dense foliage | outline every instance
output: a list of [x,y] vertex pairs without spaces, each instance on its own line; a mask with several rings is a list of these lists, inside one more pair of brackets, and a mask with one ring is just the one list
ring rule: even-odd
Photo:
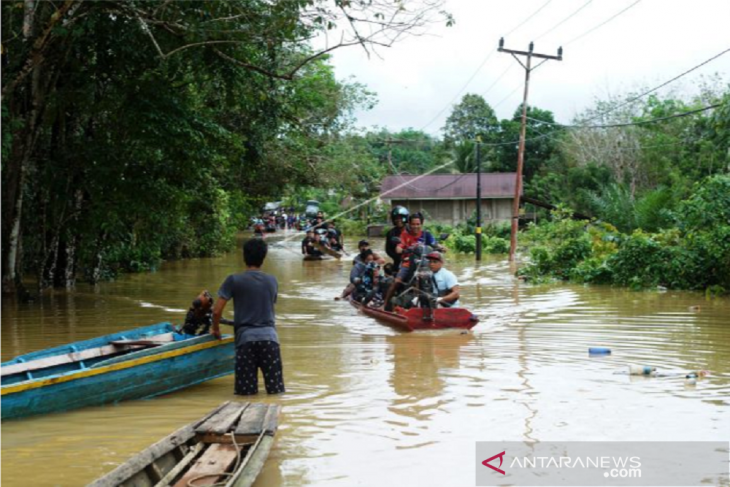
[[653,232],[638,229],[628,233],[622,233],[611,225],[570,219],[569,212],[562,210],[555,211],[553,220],[530,228],[525,234],[530,250],[530,263],[520,270],[521,275],[531,280],[550,278],[590,283],[613,284],[635,288],[649,288],[659,286],[667,288],[705,290],[712,292],[726,292],[730,290],[730,176],[716,175],[706,179],[694,187],[691,196],[678,204],[677,209],[668,216],[674,222],[672,227]]
[[[34,274],[39,286],[71,286],[78,276],[94,280],[125,270],[153,269],[161,259],[214,254],[229,248],[234,234],[267,198],[280,195],[286,187],[336,185],[345,189],[372,191],[369,180],[378,175],[341,170],[340,166],[371,156],[355,143],[343,143],[341,137],[352,122],[352,110],[373,104],[372,94],[355,82],[338,81],[326,58],[330,50],[350,46],[372,50],[407,35],[421,33],[434,21],[451,23],[450,16],[441,10],[441,0],[422,0],[407,6],[385,0],[350,1],[298,0],[280,2],[237,0],[224,2],[104,1],[65,0],[58,2],[26,1],[2,3],[3,57],[2,86],[2,226],[3,290],[11,290],[22,283],[22,277]],[[315,51],[310,40],[335,28],[340,41]]]

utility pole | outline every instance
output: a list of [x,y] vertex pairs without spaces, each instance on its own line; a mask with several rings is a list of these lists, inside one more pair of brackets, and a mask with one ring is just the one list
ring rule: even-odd
[[476,261],[481,261],[482,253],[482,226],[481,203],[481,155],[480,153],[481,137],[477,136],[475,147],[476,153],[477,177],[477,182],[476,215],[477,219],[476,226],[476,253],[475,251]]
[[[522,187],[522,178],[526,132],[527,104],[530,72],[538,67],[548,60],[553,60],[562,61],[562,46],[558,50],[558,55],[556,56],[534,53],[534,42],[529,43],[529,48],[527,52],[507,49],[504,48],[504,40],[502,37],[499,42],[498,52],[503,52],[510,53],[525,70],[525,82],[522,111],[521,130],[519,143],[515,193],[513,205],[509,261],[514,263],[517,244],[517,236],[519,217],[519,206]],[[537,66],[531,68],[531,61],[533,57],[543,59]],[[526,56],[527,59],[524,65],[517,55]]]

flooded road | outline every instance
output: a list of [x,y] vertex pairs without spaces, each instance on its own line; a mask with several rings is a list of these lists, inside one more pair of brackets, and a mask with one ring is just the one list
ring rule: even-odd
[[[281,285],[276,319],[281,339],[287,394],[269,397],[262,392],[250,400],[281,403],[283,410],[275,445],[256,486],[345,485],[407,486],[473,485],[475,441],[532,440],[728,440],[730,429],[730,298],[708,300],[699,292],[635,292],[619,289],[565,285],[528,286],[511,277],[506,259],[489,257],[477,266],[471,256],[447,256],[446,266],[458,276],[462,286],[462,304],[482,319],[469,335],[456,330],[403,333],[357,313],[349,304],[332,300],[346,284],[351,260],[302,262],[298,240],[272,245],[264,270],[275,275]],[[235,400],[232,375],[162,397],[2,423],[2,484],[6,486],[83,486],[147,446],[227,400]],[[167,263],[157,273],[132,275],[95,287],[81,286],[73,292],[56,292],[28,305],[2,300],[2,360],[34,350],[163,321],[181,322],[191,300],[205,287],[214,293],[227,275],[243,268],[240,251],[219,258]],[[628,364],[652,365],[667,373],[708,368],[713,375],[687,386],[683,376],[648,378],[624,375]],[[613,355],[592,357],[586,352],[590,346],[610,346]],[[383,241],[374,241],[374,248],[382,249]]]

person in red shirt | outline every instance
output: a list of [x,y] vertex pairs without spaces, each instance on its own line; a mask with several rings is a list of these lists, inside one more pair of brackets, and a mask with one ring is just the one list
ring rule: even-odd
[[438,250],[445,250],[437,242],[431,233],[422,229],[423,217],[420,211],[410,215],[408,219],[408,224],[401,234],[400,241],[396,246],[395,252],[403,256],[398,273],[395,280],[388,290],[384,302],[386,311],[392,310],[392,305],[390,300],[395,292],[410,275],[410,262],[409,255],[415,247],[422,245],[431,247]]

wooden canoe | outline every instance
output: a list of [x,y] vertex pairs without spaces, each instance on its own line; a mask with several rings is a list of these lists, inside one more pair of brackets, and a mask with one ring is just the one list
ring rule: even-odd
[[336,251],[320,243],[315,243],[314,246],[321,252],[336,258],[337,259],[341,259],[344,254],[341,252]]
[[2,378],[1,397],[2,420],[118,402],[123,400],[148,398],[233,373],[235,349],[233,336],[225,335],[220,341],[211,335],[193,336],[178,334],[170,323],[158,324],[25,354],[2,364],[0,372]]
[[[401,307],[396,307],[393,313],[377,308],[365,306],[355,300],[350,300],[351,304],[363,313],[367,315],[406,331],[452,328],[472,329],[479,321],[478,317],[465,308],[439,308],[432,310],[428,310],[421,308],[411,308],[407,310]],[[432,311],[432,320],[427,319],[428,311]]]
[[306,261],[319,261],[323,260],[323,256],[315,255],[304,255],[303,260]]
[[269,454],[277,427],[280,406],[245,402],[225,402],[203,418],[180,429],[136,455],[107,474],[92,483],[88,487],[135,486],[164,486],[187,487],[189,482],[196,486],[213,485],[211,484],[240,487],[251,486],[262,468]]

